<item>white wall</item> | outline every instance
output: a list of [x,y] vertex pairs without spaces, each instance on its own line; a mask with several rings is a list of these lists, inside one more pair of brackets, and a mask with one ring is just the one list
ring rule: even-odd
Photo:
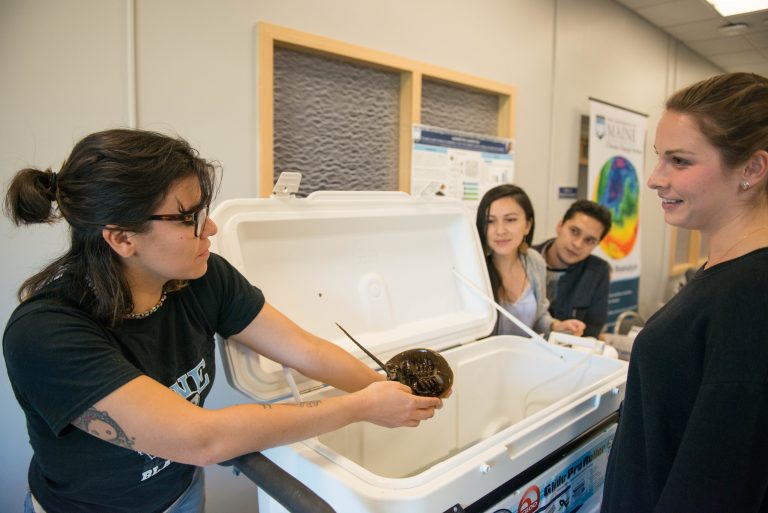
[[[94,130],[130,124],[129,13],[135,12],[137,126],[180,133],[207,157],[221,161],[225,171],[219,199],[258,194],[256,174],[255,23],[265,21],[518,86],[516,179],[532,196],[538,216],[537,240],[551,234],[568,201],[556,199],[557,186],[577,184],[577,151],[580,115],[588,113],[587,97],[593,96],[650,115],[646,173],[653,166],[652,135],[666,95],[676,88],[720,71],[611,0],[393,0],[382,2],[351,0],[137,0],[133,12],[131,0],[0,0],[0,181],[5,184],[17,170],[27,165],[57,169],[76,139]],[[0,281],[0,326],[10,314],[20,282],[66,246],[66,230],[60,225],[16,229],[2,216],[0,258],[4,266]],[[20,511],[30,453],[24,423],[3,365],[0,374],[0,415],[4,420],[0,449],[0,505]],[[668,235],[658,204],[651,193],[641,199],[642,254],[641,309],[645,315],[654,310],[663,292]],[[244,477],[234,478],[227,469],[212,466],[208,473],[209,512],[255,510],[255,489]],[[227,386],[221,374],[209,400],[212,408],[245,399]]]
[[[87,133],[109,126],[126,124],[125,36],[123,3],[115,1],[103,2],[83,0],[63,2],[32,0],[0,0],[0,181],[4,187],[15,171],[29,165],[58,168],[75,141]],[[15,292],[22,281],[64,250],[67,238],[66,228],[62,225],[15,229],[5,216],[0,216],[0,261],[3,265],[0,281],[0,321],[2,327],[16,304]],[[31,455],[23,415],[12,394],[4,363],[0,370],[0,416],[3,420],[0,441],[0,511],[21,511],[28,464]]]
[[619,4],[602,0],[557,1],[556,14],[556,41],[554,59],[553,117],[550,151],[553,159],[545,199],[550,232],[571,201],[557,199],[557,186],[577,184],[578,139],[580,116],[589,114],[588,98],[592,97],[649,115],[645,160],[645,173],[640,175],[641,187],[640,216],[641,246],[640,313],[647,318],[663,299],[667,281],[669,235],[656,194],[645,187],[645,182],[656,162],[653,146],[655,127],[667,96],[681,87],[721,71]]

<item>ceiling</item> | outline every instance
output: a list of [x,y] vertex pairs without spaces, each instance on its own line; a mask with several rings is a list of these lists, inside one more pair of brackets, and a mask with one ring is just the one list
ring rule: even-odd
[[[615,0],[669,34],[714,64],[729,72],[741,71],[752,72],[768,76],[768,0],[764,0],[765,9],[756,13],[724,17],[704,0]],[[745,23],[750,26],[745,32],[735,35],[724,35],[719,28],[730,23]]]

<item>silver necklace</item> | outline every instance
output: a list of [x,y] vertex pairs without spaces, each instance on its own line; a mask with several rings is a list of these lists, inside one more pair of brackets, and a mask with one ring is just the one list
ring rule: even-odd
[[708,261],[706,264],[706,269],[725,261],[725,257],[729,255],[731,251],[741,244],[743,242],[750,236],[764,229],[768,228],[768,226],[762,226],[752,231],[751,231],[738,240],[737,242],[730,247],[716,259],[712,261]]
[[143,312],[139,313],[134,313],[126,314],[124,318],[131,319],[140,319],[145,318],[149,316],[155,312],[163,305],[165,300],[166,300],[167,294],[164,290],[159,300],[154,306],[147,310]]

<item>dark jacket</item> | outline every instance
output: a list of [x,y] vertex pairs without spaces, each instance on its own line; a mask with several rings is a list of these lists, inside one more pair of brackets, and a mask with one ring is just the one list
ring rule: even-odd
[[[610,276],[610,266],[605,260],[590,254],[586,259],[567,268],[558,281],[556,297],[549,297],[550,302],[549,313],[556,319],[563,320],[575,318],[584,322],[586,326],[583,336],[598,337],[607,321],[608,311],[608,299]],[[549,239],[543,243],[533,247],[546,257],[545,248],[555,239]]]

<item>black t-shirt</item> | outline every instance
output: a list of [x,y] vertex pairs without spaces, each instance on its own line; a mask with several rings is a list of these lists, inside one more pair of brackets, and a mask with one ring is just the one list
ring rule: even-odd
[[96,322],[78,307],[70,277],[65,274],[16,309],[7,324],[3,339],[4,356],[13,390],[26,416],[30,442],[34,452],[29,469],[30,489],[47,513],[159,512],[169,506],[190,483],[194,467],[130,450],[99,439],[72,426],[71,422],[102,398],[138,376],[145,375],[172,389],[193,403],[202,406],[215,378],[214,333],[227,337],[240,332],[256,317],[264,304],[264,295],[221,257],[211,253],[206,274],[179,291],[169,293],[165,302],[157,311],[143,319],[127,320],[118,329],[110,329]]
[[762,249],[705,270],[699,270],[691,281],[648,321],[635,340],[629,366],[627,389],[618,429],[609,458],[602,508],[602,513],[681,513],[768,512],[768,337],[765,332],[768,307],[768,249]]

